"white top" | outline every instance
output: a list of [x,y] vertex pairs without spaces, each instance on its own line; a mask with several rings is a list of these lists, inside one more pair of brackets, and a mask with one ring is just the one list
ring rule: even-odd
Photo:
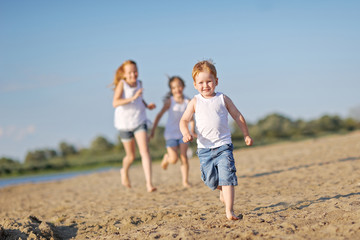
[[189,103],[189,99],[185,98],[183,102],[182,103],[178,103],[174,100],[173,96],[170,97],[171,103],[171,104],[168,110],[168,117],[167,122],[165,128],[164,136],[166,140],[173,139],[182,139],[182,135],[179,127],[179,123],[182,116],[186,109],[187,104]]
[[[135,100],[127,104],[118,106],[115,109],[114,124],[116,129],[126,131],[132,131],[141,124],[146,123],[147,118],[146,115],[146,109],[143,100],[142,95]],[[123,84],[123,89],[122,98],[130,98],[135,95],[136,91],[142,88],[141,81],[137,80],[137,84],[136,87],[132,87],[122,80],[124,85]]]
[[196,129],[198,137],[197,142],[199,148],[214,148],[219,147],[223,145],[231,143],[231,133],[230,129],[228,125],[228,111],[226,107],[223,94],[218,92],[214,97],[207,99],[198,94],[195,96],[196,100],[195,115]]

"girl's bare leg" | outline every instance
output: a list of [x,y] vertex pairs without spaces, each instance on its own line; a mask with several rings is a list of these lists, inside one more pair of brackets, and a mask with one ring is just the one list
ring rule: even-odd
[[178,147],[167,147],[167,153],[165,154],[161,163],[161,167],[165,170],[167,169],[169,163],[175,164],[177,162],[178,158]]
[[121,177],[121,181],[122,185],[128,188],[131,188],[131,186],[129,178],[129,169],[131,165],[135,158],[135,140],[133,139],[130,141],[122,142],[126,153],[125,157],[123,158],[122,167],[120,170]]
[[234,213],[233,209],[234,199],[234,186],[221,186],[223,195],[223,198],[225,203],[226,213],[226,217],[230,220],[239,220],[239,216],[238,218]]
[[135,133],[135,137],[139,150],[141,156],[142,164],[145,176],[146,182],[147,191],[150,192],[156,191],[156,189],[152,184],[152,164],[148,146],[147,138],[147,134],[146,131],[139,131]]
[[161,166],[165,171],[167,168],[169,163],[167,159],[168,159],[168,153],[165,153],[162,160],[161,165]]
[[181,166],[181,170],[183,186],[186,187],[191,187],[188,180],[189,172],[189,165],[188,161],[187,154],[188,145],[186,144],[180,144],[180,150]]

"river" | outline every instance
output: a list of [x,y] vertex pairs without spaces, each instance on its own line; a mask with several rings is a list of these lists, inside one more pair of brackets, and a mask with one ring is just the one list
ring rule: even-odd
[[105,167],[107,168],[102,168],[84,171],[69,172],[59,173],[48,174],[38,175],[20,177],[4,178],[0,178],[0,188],[27,183],[37,183],[44,182],[57,181],[74,177],[78,176],[107,171],[108,171],[113,168],[111,167]]

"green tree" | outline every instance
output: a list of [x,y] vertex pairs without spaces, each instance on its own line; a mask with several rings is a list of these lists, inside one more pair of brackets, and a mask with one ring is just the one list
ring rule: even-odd
[[57,151],[53,149],[45,149],[43,150],[47,159],[49,159],[57,157],[58,155]]
[[306,122],[302,120],[300,120],[295,123],[295,124],[300,135],[309,137],[314,136],[318,133],[318,129],[317,125],[316,120],[313,120]]
[[339,131],[342,127],[342,121],[340,117],[338,116],[334,116],[325,115],[323,116],[317,120],[318,127],[320,131],[325,132],[334,132]]
[[259,120],[257,125],[260,129],[261,135],[262,135],[270,139],[283,138],[290,138],[294,131],[293,125],[294,127],[294,125],[291,119],[277,113],[275,113],[265,117],[264,119]]
[[0,159],[0,175],[4,174],[8,174],[17,170],[21,167],[21,164],[19,162],[9,158],[3,157],[1,158]]
[[3,157],[1,158],[0,159],[0,165],[6,165],[4,164],[12,165],[19,164],[18,162],[10,158]]
[[344,128],[348,131],[352,131],[360,128],[360,122],[358,122],[354,119],[352,118],[348,118],[344,120],[343,123]]
[[62,157],[67,157],[67,156],[76,154],[77,152],[76,148],[74,146],[69,144],[65,142],[62,142],[59,144],[60,154]]
[[113,144],[106,139],[106,138],[102,136],[98,136],[91,142],[91,146],[90,149],[95,152],[103,152],[110,151],[114,146],[114,144]]
[[37,165],[45,163],[48,160],[46,154],[44,150],[34,150],[36,151],[28,152],[25,158],[25,164],[30,165]]

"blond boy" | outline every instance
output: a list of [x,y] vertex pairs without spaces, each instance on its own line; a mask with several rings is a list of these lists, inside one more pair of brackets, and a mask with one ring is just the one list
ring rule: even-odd
[[201,177],[205,184],[213,190],[220,189],[220,200],[225,204],[226,212],[226,217],[231,220],[237,220],[241,217],[235,215],[233,208],[234,202],[234,186],[238,185],[237,181],[236,170],[233,155],[233,148],[230,129],[228,125],[228,112],[243,132],[246,145],[250,146],[253,142],[249,134],[245,119],[233,103],[229,97],[219,92],[215,92],[215,89],[218,84],[217,72],[215,66],[209,61],[202,61],[195,64],[192,72],[194,88],[199,92],[189,103],[180,121],[180,129],[183,136],[183,141],[186,143],[194,139],[189,130],[188,125],[195,113],[195,118],[197,134],[197,142],[198,148],[197,153],[200,160]]

